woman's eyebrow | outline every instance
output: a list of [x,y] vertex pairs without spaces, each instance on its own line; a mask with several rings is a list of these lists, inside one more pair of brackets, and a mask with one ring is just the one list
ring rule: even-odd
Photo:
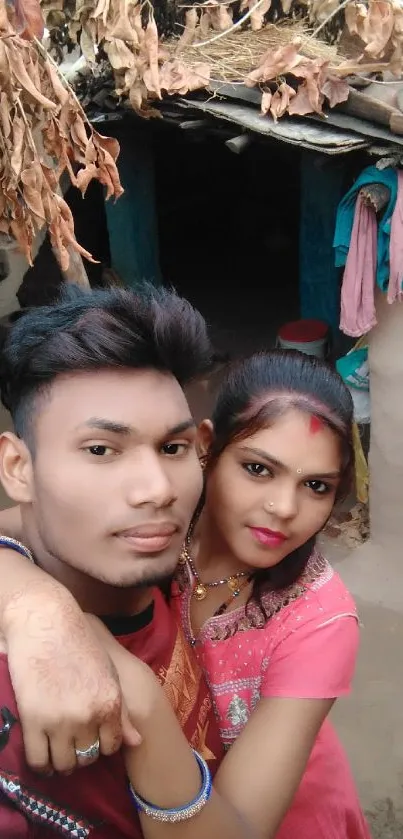
[[[290,468],[273,456],[263,450],[247,446],[241,446],[242,450],[257,457],[265,460],[280,469],[286,471],[290,471]],[[305,479],[313,478],[316,479],[336,479],[340,478],[340,473],[338,470],[324,473],[315,473],[304,475]]]

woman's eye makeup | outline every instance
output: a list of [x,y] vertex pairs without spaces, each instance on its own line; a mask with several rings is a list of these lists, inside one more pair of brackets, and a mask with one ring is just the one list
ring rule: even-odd
[[242,467],[248,474],[254,477],[273,477],[273,472],[270,468],[265,465],[261,463],[255,462],[243,462]]
[[[263,463],[251,461],[245,461],[241,463],[242,468],[251,476],[257,478],[274,478],[274,470]],[[304,481],[303,485],[318,496],[327,494],[336,488],[332,485],[320,479],[310,479]]]
[[313,479],[305,482],[305,486],[312,490],[315,494],[320,495],[324,495],[328,493],[332,490],[332,486],[319,479]]

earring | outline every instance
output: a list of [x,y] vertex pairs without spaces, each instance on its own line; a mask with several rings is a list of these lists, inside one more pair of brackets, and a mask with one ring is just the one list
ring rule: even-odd
[[204,472],[206,468],[208,460],[207,455],[202,455],[199,457],[199,461],[202,471]]
[[299,468],[295,471],[297,471],[297,474],[302,474],[302,470],[303,469]]
[[274,507],[274,502],[270,501],[272,502],[269,502],[269,507],[272,508]]

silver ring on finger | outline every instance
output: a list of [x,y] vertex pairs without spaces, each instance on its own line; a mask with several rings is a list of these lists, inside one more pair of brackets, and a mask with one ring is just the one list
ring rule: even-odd
[[76,748],[75,753],[78,760],[82,762],[86,762],[94,760],[99,757],[100,749],[100,742],[98,738],[92,745],[85,749],[80,749]]

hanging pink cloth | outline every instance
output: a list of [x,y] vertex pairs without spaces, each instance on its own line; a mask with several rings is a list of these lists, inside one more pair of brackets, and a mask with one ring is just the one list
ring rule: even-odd
[[391,221],[390,244],[390,272],[387,299],[389,303],[391,303],[402,300],[403,262],[403,172],[399,170],[397,174],[398,180],[398,188],[396,204]]
[[341,308],[340,329],[347,335],[354,337],[359,337],[369,332],[377,324],[374,297],[374,290],[376,278],[377,254],[377,224],[375,212],[365,204],[362,196],[358,195],[356,203],[354,219],[349,250],[345,267],[341,293]]

